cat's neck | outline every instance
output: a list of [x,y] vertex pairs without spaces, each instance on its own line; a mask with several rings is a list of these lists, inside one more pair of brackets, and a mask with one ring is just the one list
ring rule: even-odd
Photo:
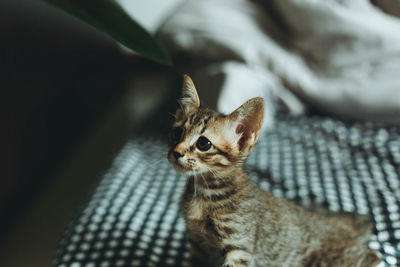
[[249,180],[246,174],[241,167],[233,168],[230,170],[222,172],[209,172],[195,175],[191,177],[191,182],[192,192],[194,197],[204,198],[208,198],[216,195],[220,195],[224,192],[237,192],[244,188],[249,184]]

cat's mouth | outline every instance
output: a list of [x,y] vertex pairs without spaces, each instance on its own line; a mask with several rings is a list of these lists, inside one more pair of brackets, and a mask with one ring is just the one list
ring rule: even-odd
[[190,166],[185,166],[181,163],[177,161],[172,163],[176,171],[181,174],[186,175],[197,175],[203,173],[201,170],[197,170]]
[[177,160],[175,160],[173,164],[177,166],[179,168],[184,170],[188,170],[189,169]]
[[176,161],[174,162],[173,163],[173,164],[176,170],[180,173],[185,173],[191,171],[190,169],[180,163],[181,162]]
[[195,171],[192,167],[183,165],[182,163],[177,160],[174,160],[172,163],[176,171],[181,174],[194,173]]
[[168,160],[172,163],[174,167],[179,173],[183,173],[187,172],[192,171],[191,168],[188,167],[183,164],[178,160],[180,159],[175,159],[172,155],[171,151],[168,156]]
[[172,159],[174,160],[170,160],[170,161],[174,167],[177,172],[181,174],[193,174],[199,172],[196,170],[191,166],[186,165],[178,160]]

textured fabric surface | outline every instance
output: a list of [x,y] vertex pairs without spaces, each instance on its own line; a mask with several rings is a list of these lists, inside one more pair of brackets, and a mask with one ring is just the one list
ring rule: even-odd
[[[368,246],[378,252],[382,260],[379,266],[395,266],[400,264],[400,128],[387,128],[367,123],[359,124],[347,124],[340,121],[318,117],[311,118],[280,119],[274,129],[263,134],[258,144],[246,163],[246,168],[251,178],[258,182],[260,186],[278,196],[288,198],[306,206],[316,202],[336,212],[340,210],[370,215],[374,219],[375,230]],[[182,266],[188,258],[188,245],[185,235],[185,224],[179,212],[179,202],[186,180],[183,176],[178,175],[166,159],[167,147],[164,137],[152,135],[142,135],[131,138],[126,144],[93,192],[88,202],[69,224],[60,243],[53,266],[87,267],[92,266]]]

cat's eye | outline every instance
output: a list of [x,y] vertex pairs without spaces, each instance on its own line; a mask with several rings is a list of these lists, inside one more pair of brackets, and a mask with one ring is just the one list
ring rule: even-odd
[[202,136],[197,140],[196,146],[199,150],[204,151],[206,151],[210,149],[212,145],[211,143],[206,137]]
[[176,142],[180,140],[182,137],[183,133],[183,129],[180,127],[175,127],[177,128],[173,128],[171,132],[171,137],[172,141]]

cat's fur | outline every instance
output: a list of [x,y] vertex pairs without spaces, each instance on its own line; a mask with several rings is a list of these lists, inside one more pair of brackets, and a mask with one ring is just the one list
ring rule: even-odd
[[365,246],[370,237],[371,223],[363,217],[347,215],[323,216],[312,213],[284,199],[278,198],[267,192],[263,191],[249,179],[243,170],[242,165],[257,141],[263,118],[264,104],[262,98],[254,98],[249,100],[229,115],[223,115],[201,106],[194,84],[188,76],[184,76],[183,94],[170,137],[168,158],[178,171],[190,176],[182,200],[182,210],[186,223],[188,235],[191,246],[191,265],[196,266],[261,266],[375,266],[379,262],[378,257]]

